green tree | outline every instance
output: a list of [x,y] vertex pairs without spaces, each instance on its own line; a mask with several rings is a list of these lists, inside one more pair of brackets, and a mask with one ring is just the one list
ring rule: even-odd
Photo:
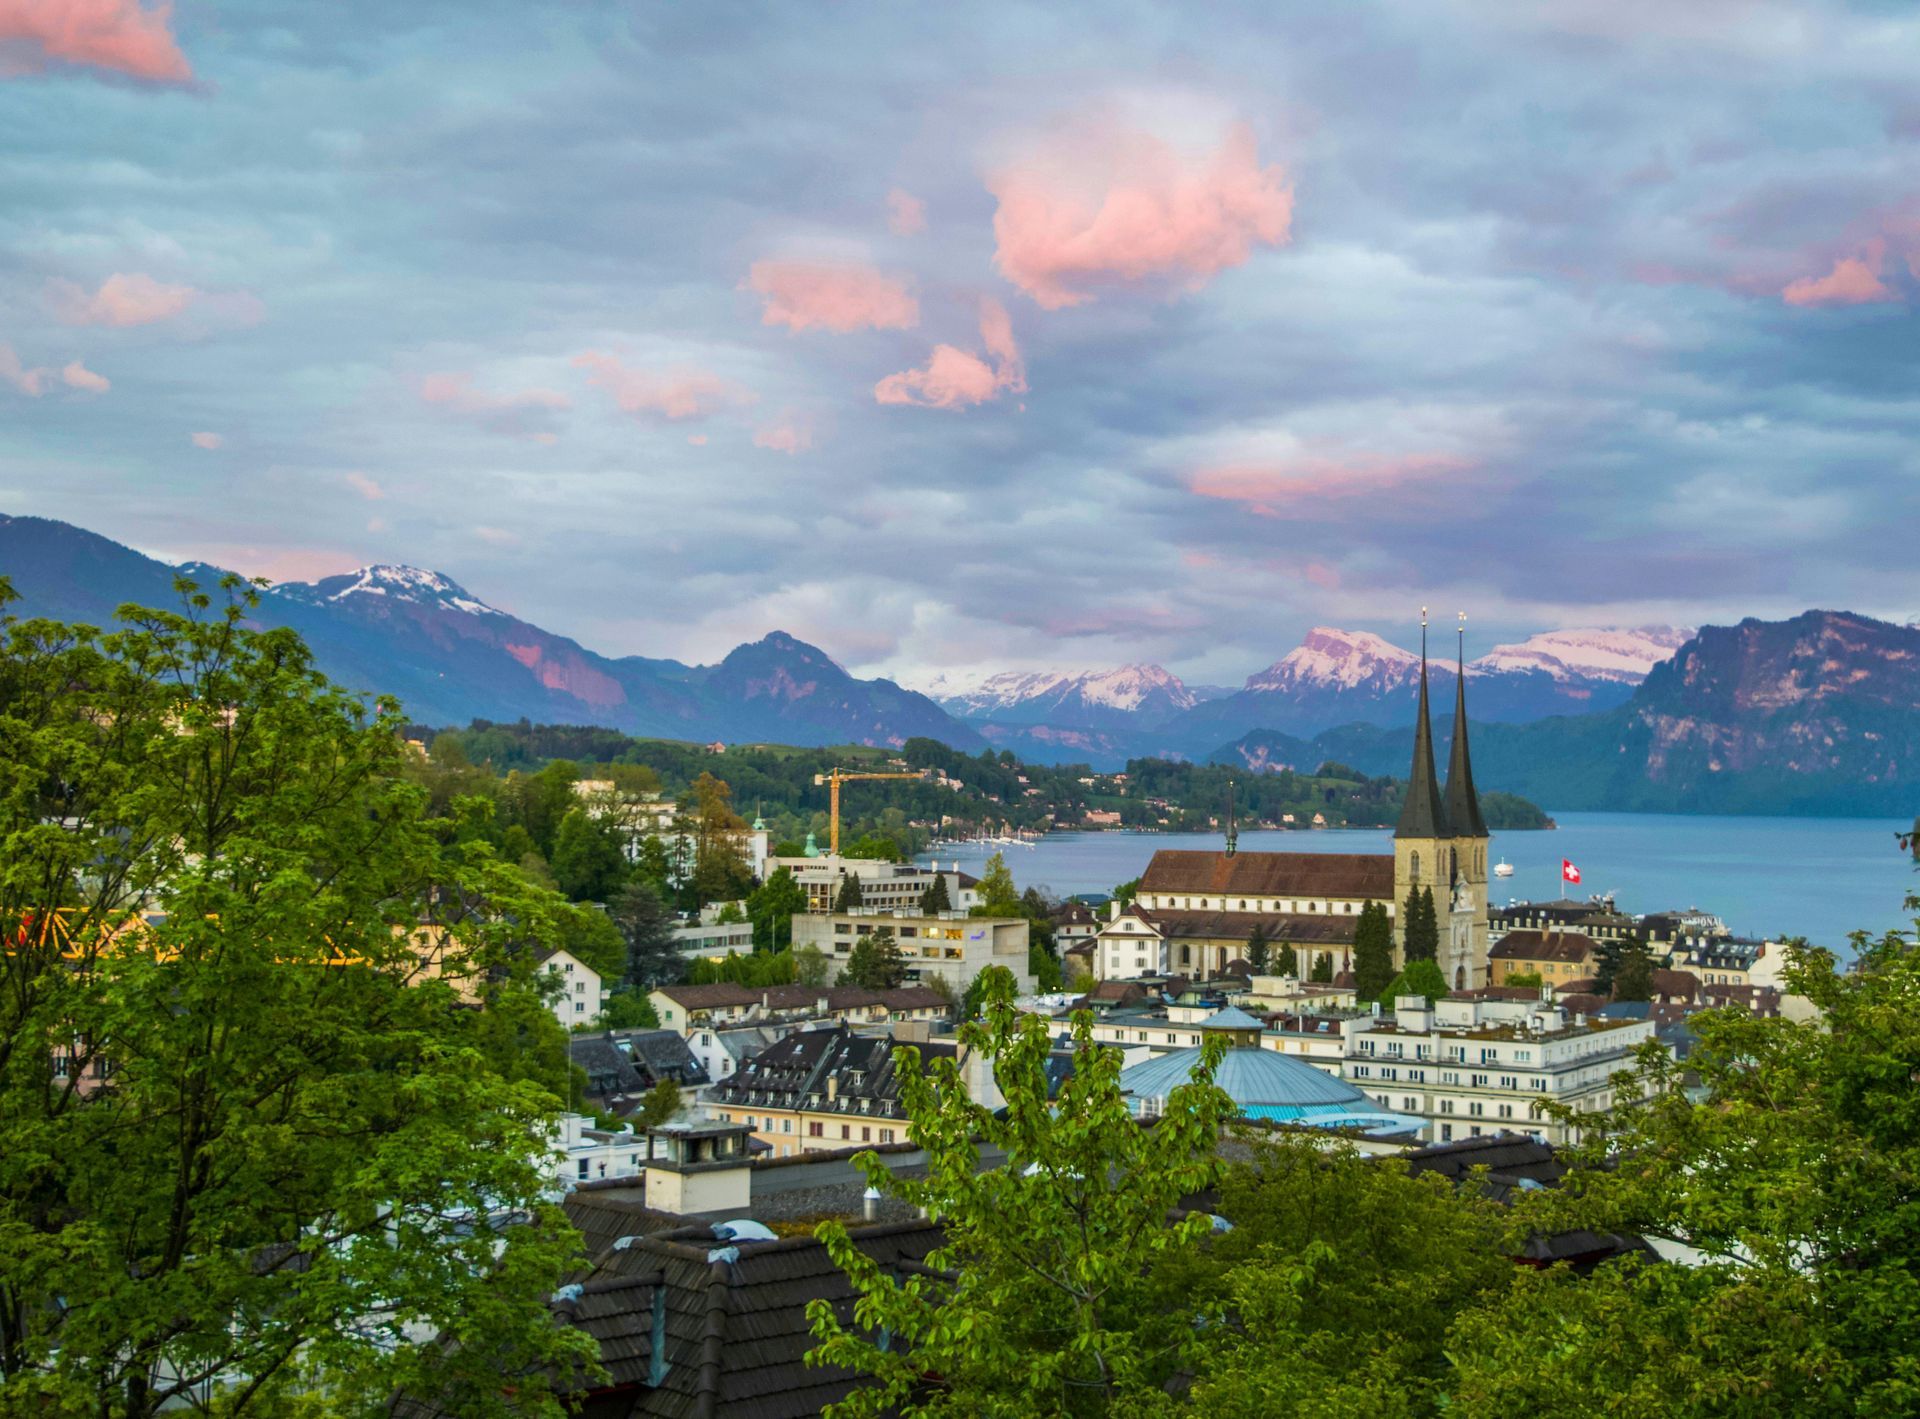
[[832,906],[833,911],[837,913],[849,912],[864,905],[864,897],[859,876],[855,873],[849,872],[843,878],[835,896]]
[[634,868],[635,880],[644,884],[663,902],[672,900],[674,895],[673,882],[674,874],[672,856],[666,844],[657,835],[649,835],[641,843]]
[[549,861],[558,888],[575,901],[607,901],[630,873],[618,833],[607,818],[593,816],[578,806],[566,812],[558,827]]
[[1591,1375],[1605,1372],[1609,1399],[1619,1412],[1727,1416],[1770,1414],[1868,1415],[1920,1412],[1920,1370],[1914,1363],[1910,1318],[1920,1313],[1920,1217],[1912,1203],[1920,1168],[1914,1075],[1920,1063],[1920,953],[1897,933],[1874,942],[1857,936],[1855,966],[1842,972],[1831,953],[1792,943],[1783,975],[1788,993],[1808,999],[1822,1017],[1803,1023],[1727,1009],[1702,1012],[1689,1021],[1697,1042],[1683,1063],[1655,1044],[1643,1047],[1635,1075],[1616,1088],[1616,1108],[1602,1118],[1581,1117],[1589,1141],[1569,1155],[1573,1168],[1561,1189],[1520,1200],[1520,1222],[1551,1230],[1573,1227],[1640,1235],[1686,1247],[1698,1258],[1690,1265],[1607,1264],[1583,1281],[1560,1270],[1525,1276],[1507,1305],[1465,1315],[1455,1329],[1463,1413],[1527,1412],[1558,1419],[1592,1412]]
[[1391,924],[1384,906],[1376,902],[1365,903],[1356,922],[1353,961],[1356,996],[1361,1001],[1377,1000],[1394,976]]
[[628,964],[626,942],[622,932],[606,911],[591,905],[577,905],[558,913],[559,945],[609,984],[617,983],[624,975]]
[[1246,951],[1246,959],[1255,974],[1264,976],[1268,973],[1271,962],[1271,951],[1265,926],[1256,922],[1250,931]]
[[1437,914],[1431,888],[1415,886],[1410,888],[1403,910],[1403,960],[1435,960],[1439,949]]
[[905,961],[891,927],[881,927],[872,933],[860,936],[856,941],[840,978],[840,983],[870,989],[893,989],[904,983],[906,970]]
[[1018,889],[1001,853],[995,852],[985,864],[978,888],[979,904],[972,909],[972,915],[986,917],[1018,917],[1026,914]]
[[753,938],[756,950],[769,951],[777,950],[792,944],[793,918],[808,911],[808,901],[805,889],[797,882],[789,868],[783,866],[775,870],[747,899],[747,915],[754,928]]
[[628,883],[609,904],[608,915],[626,944],[626,960],[622,977],[627,984],[645,991],[659,984],[671,984],[678,980],[686,967],[674,935],[679,921],[644,877]]
[[1611,986],[1612,998],[1621,1001],[1646,1001],[1651,999],[1652,987],[1653,958],[1645,941],[1635,934],[1620,942]]
[[1131,906],[1138,895],[1141,879],[1137,877],[1114,886],[1111,895],[1112,899],[1121,903],[1123,909]]
[[795,983],[810,987],[824,987],[831,981],[833,972],[831,960],[821,948],[810,943],[792,951]]
[[631,1121],[637,1130],[644,1131],[660,1127],[679,1115],[683,1107],[682,1091],[672,1079],[661,1079],[653,1085],[631,1117]]
[[1514,972],[1507,975],[1501,984],[1512,987],[1539,988],[1544,984],[1544,978],[1538,970],[1530,972]]
[[600,1028],[621,1030],[634,1029],[656,1029],[660,1027],[659,1019],[645,991],[630,985],[623,985],[608,994],[602,1014],[597,1024]]
[[1044,994],[1061,990],[1064,979],[1062,966],[1058,958],[1041,942],[1034,940],[1029,943],[1028,969],[1035,980],[1037,990]]
[[[321,1384],[342,1412],[366,1412],[401,1387],[463,1414],[506,1413],[503,1376],[530,1381],[518,1406],[558,1414],[539,1378],[585,1353],[550,1320],[545,1301],[575,1241],[545,1195],[545,1143],[569,1087],[564,1037],[533,985],[533,947],[556,944],[563,901],[530,885],[476,834],[485,805],[456,797],[449,817],[430,817],[427,791],[409,777],[397,706],[363,701],[327,683],[294,633],[249,631],[250,593],[231,577],[218,599],[180,581],[185,614],[124,608],[114,632],[8,618],[0,634],[0,1096],[0,1409],[138,1419],[191,1402],[206,1383],[224,1414],[283,1412],[301,1389]],[[457,1009],[463,985],[482,1008]]]
[[692,862],[688,880],[681,884],[689,911],[715,901],[731,901],[745,896],[752,886],[752,878],[742,853],[742,841],[748,825],[731,807],[731,786],[704,770],[693,782],[690,792],[692,821],[691,840]]
[[1450,990],[1436,962],[1422,959],[1409,962],[1378,997],[1382,1004],[1390,1007],[1401,996],[1421,996],[1430,1003],[1448,997]]
[[1334,976],[1332,954],[1323,952],[1315,955],[1310,980],[1314,983],[1331,983]]
[[[807,1307],[817,1344],[809,1361],[845,1367],[872,1381],[826,1412],[844,1419],[898,1412],[932,1416],[1158,1413],[1169,1405],[1165,1390],[1197,1343],[1191,1310],[1168,1305],[1157,1283],[1164,1263],[1192,1249],[1212,1225],[1204,1213],[1168,1218],[1181,1199],[1214,1182],[1214,1138],[1233,1105],[1212,1081],[1222,1049],[1210,1045],[1192,1082],[1176,1088],[1157,1127],[1141,1129],[1119,1087],[1120,1056],[1093,1041],[1091,1015],[1081,1011],[1073,1021],[1074,1070],[1053,1100],[1046,1080],[1053,1024],[1013,1010],[1010,981],[999,975],[985,1001],[985,1020],[961,1025],[962,1049],[988,1054],[1005,1109],[975,1101],[951,1058],[924,1067],[911,1045],[894,1052],[912,1136],[930,1155],[924,1179],[898,1177],[869,1151],[854,1158],[873,1186],[941,1221],[946,1239],[930,1259],[934,1275],[905,1277],[883,1269],[854,1247],[841,1223],[825,1222],[816,1231],[860,1295],[851,1318],[823,1300]],[[977,1166],[983,1146],[1004,1150],[1005,1164],[982,1171]]]
[[1300,964],[1298,954],[1292,944],[1282,943],[1272,958],[1272,971],[1282,976],[1297,979],[1300,974]]
[[945,875],[937,873],[922,894],[920,900],[920,910],[923,915],[936,915],[953,909]]

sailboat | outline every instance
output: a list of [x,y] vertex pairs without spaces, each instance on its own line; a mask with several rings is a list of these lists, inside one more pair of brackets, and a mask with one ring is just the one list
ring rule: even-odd
[[1501,878],[1511,878],[1515,873],[1515,867],[1503,858],[1496,865],[1493,870],[1494,876]]

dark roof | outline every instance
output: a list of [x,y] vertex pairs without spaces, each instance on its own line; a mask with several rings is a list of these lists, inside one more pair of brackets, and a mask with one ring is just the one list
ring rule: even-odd
[[1404,1154],[1410,1173],[1436,1172],[1457,1182],[1466,1179],[1473,1168],[1486,1167],[1490,1173],[1515,1184],[1524,1179],[1544,1185],[1556,1184],[1566,1172],[1552,1146],[1522,1134],[1505,1133],[1432,1144]]
[[1354,942],[1359,915],[1282,913],[1242,913],[1208,910],[1156,909],[1135,913],[1154,925],[1164,939],[1216,938],[1230,940],[1249,940],[1255,924],[1262,927],[1269,945],[1349,945]]
[[945,1009],[951,1003],[939,991],[929,986],[911,985],[874,992],[879,1002],[891,1012],[906,1011],[927,1008]]
[[1465,702],[1464,639],[1462,634],[1459,666],[1456,677],[1456,699],[1450,760],[1445,791],[1445,814],[1453,833],[1459,837],[1486,838],[1489,834],[1481,814],[1472,778],[1468,738],[1468,727]]
[[691,1087],[705,1086],[710,1080],[683,1036],[672,1030],[604,1031],[598,1034],[572,1037],[569,1041],[570,1060],[587,1074],[586,1093],[596,1098],[642,1094],[663,1079]]
[[762,993],[736,984],[723,982],[703,985],[681,984],[655,987],[658,992],[688,1010],[753,1005],[759,1003]]
[[[893,1058],[895,1043],[891,1038],[857,1035],[843,1027],[795,1032],[747,1060],[709,1096],[712,1103],[750,1108],[794,1109],[904,1120]],[[911,1042],[925,1060],[955,1057],[954,1045]]]
[[1136,982],[1110,980],[1097,983],[1083,998],[1082,1004],[1127,1004],[1146,999],[1145,989]]
[[768,1011],[814,1010],[822,1007],[829,1012],[876,1005],[880,1003],[879,996],[872,990],[849,986],[826,986],[814,987],[794,984],[758,988],[754,993]]
[[1506,960],[1582,963],[1593,959],[1597,951],[1596,943],[1588,936],[1575,932],[1546,932],[1534,929],[1520,929],[1506,933],[1493,947],[1490,953],[1492,959]]
[[1396,839],[1429,839],[1450,837],[1448,822],[1437,781],[1430,723],[1427,666],[1425,651],[1425,628],[1423,623],[1421,668],[1418,691],[1415,741],[1407,794],[1394,834]]
[[562,1206],[569,1220],[582,1234],[584,1250],[591,1263],[621,1237],[651,1235],[683,1228],[688,1224],[685,1217],[651,1211],[641,1202],[628,1198],[602,1196],[591,1192],[573,1191],[563,1199]]
[[1656,967],[1651,974],[1651,991],[1656,998],[1692,1001],[1698,997],[1702,981],[1691,972]]
[[1140,880],[1140,893],[1183,893],[1254,896],[1337,897],[1386,901],[1393,897],[1394,859],[1390,854],[1279,852],[1240,852],[1233,854],[1208,850],[1158,850]]

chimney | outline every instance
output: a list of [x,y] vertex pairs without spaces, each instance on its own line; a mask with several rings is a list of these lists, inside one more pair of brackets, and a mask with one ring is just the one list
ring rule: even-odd
[[863,1219],[868,1223],[876,1222],[878,1215],[878,1205],[882,1195],[876,1187],[868,1186],[863,1193]]

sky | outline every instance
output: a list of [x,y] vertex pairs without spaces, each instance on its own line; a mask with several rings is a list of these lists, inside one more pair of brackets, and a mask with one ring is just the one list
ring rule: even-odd
[[863,671],[919,683],[998,670],[1160,663],[1196,682],[1236,683],[1324,623],[1411,641],[1422,603],[1486,644],[1552,627],[1708,623],[1834,606],[1905,619],[1920,611],[1920,347],[1920,7],[1747,0],[1085,6],[226,0],[0,0],[0,511],[63,518],[149,552],[291,581],[388,561],[438,568],[485,600],[602,652],[708,661],[777,627]]

